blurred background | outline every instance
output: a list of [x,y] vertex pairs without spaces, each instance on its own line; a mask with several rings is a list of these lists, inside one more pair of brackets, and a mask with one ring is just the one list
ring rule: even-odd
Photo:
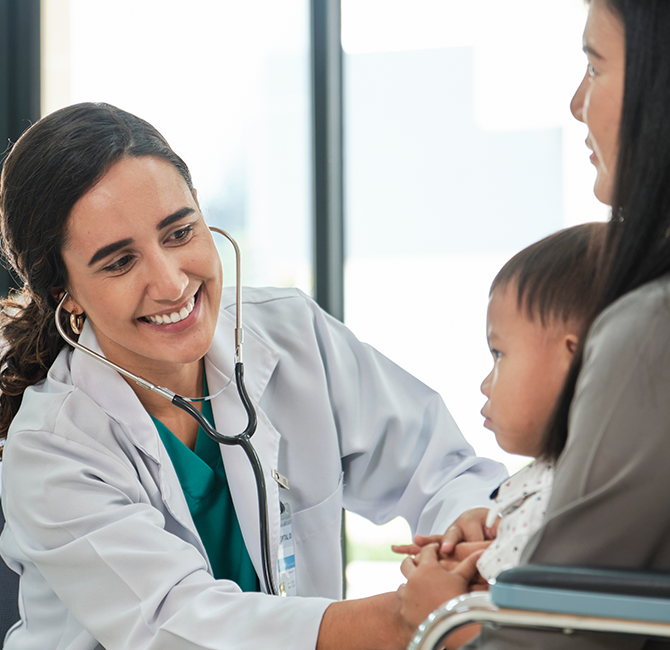
[[[566,225],[607,218],[607,211],[591,195],[595,176],[584,145],[587,130],[570,116],[569,102],[586,69],[580,41],[587,10],[581,0],[201,0],[0,0],[0,151],[40,116],[71,103],[105,100],[154,123],[190,167],[208,221],[232,232],[242,247],[244,284],[300,287],[367,341],[441,393],[463,432],[478,454],[498,458],[514,472],[529,460],[503,453],[482,425],[480,384],[492,365],[485,338],[485,317],[489,284],[502,264],[524,246]],[[410,542],[409,527],[401,520],[379,527],[347,513],[347,596],[358,597],[397,587],[402,578],[388,544]],[[6,292],[12,280],[4,274],[0,291]]]

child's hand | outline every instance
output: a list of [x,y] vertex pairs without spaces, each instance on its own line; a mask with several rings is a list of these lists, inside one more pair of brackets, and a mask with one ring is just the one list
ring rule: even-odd
[[478,574],[476,563],[482,551],[474,552],[450,571],[443,568],[438,559],[438,544],[430,544],[421,549],[416,558],[408,557],[401,563],[401,571],[408,581],[399,587],[398,592],[401,601],[400,608],[401,614],[407,623],[416,627],[433,611],[442,604],[460,595],[468,592],[473,588]]
[[498,519],[492,528],[486,528],[486,520],[489,509],[481,507],[472,509],[465,512],[448,528],[444,535],[423,536],[419,535],[414,536],[414,544],[408,545],[393,545],[391,550],[400,554],[417,555],[421,549],[427,545],[436,543],[440,545],[440,556],[446,559],[464,559],[460,556],[452,557],[458,546],[464,542],[482,542],[495,539],[497,532]]

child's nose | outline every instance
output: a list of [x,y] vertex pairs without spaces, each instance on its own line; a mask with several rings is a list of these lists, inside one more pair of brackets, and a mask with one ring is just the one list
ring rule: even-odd
[[490,397],[490,393],[491,379],[493,372],[492,370],[483,381],[480,387],[481,392],[488,398]]

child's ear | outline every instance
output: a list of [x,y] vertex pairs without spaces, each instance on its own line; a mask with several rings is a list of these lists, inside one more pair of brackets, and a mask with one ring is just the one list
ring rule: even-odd
[[567,334],[564,340],[566,347],[570,355],[574,355],[578,345],[579,341],[578,336],[574,334]]

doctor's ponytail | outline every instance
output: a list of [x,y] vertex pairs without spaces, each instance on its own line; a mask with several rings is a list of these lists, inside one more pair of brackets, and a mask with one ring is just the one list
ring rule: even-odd
[[[113,164],[126,157],[153,156],[167,161],[175,166],[192,192],[193,188],[188,167],[172,150],[161,134],[146,121],[108,104],[84,103],[60,109],[37,122],[18,139],[5,159],[0,180],[0,227],[4,260],[23,284],[23,291],[11,293],[2,303],[0,322],[0,440],[4,440],[12,420],[20,407],[24,391],[44,379],[65,343],[57,332],[54,320],[56,300],[69,283],[61,252],[67,240],[67,219],[75,203],[100,180]],[[65,312],[62,323],[71,336],[76,337]]]

